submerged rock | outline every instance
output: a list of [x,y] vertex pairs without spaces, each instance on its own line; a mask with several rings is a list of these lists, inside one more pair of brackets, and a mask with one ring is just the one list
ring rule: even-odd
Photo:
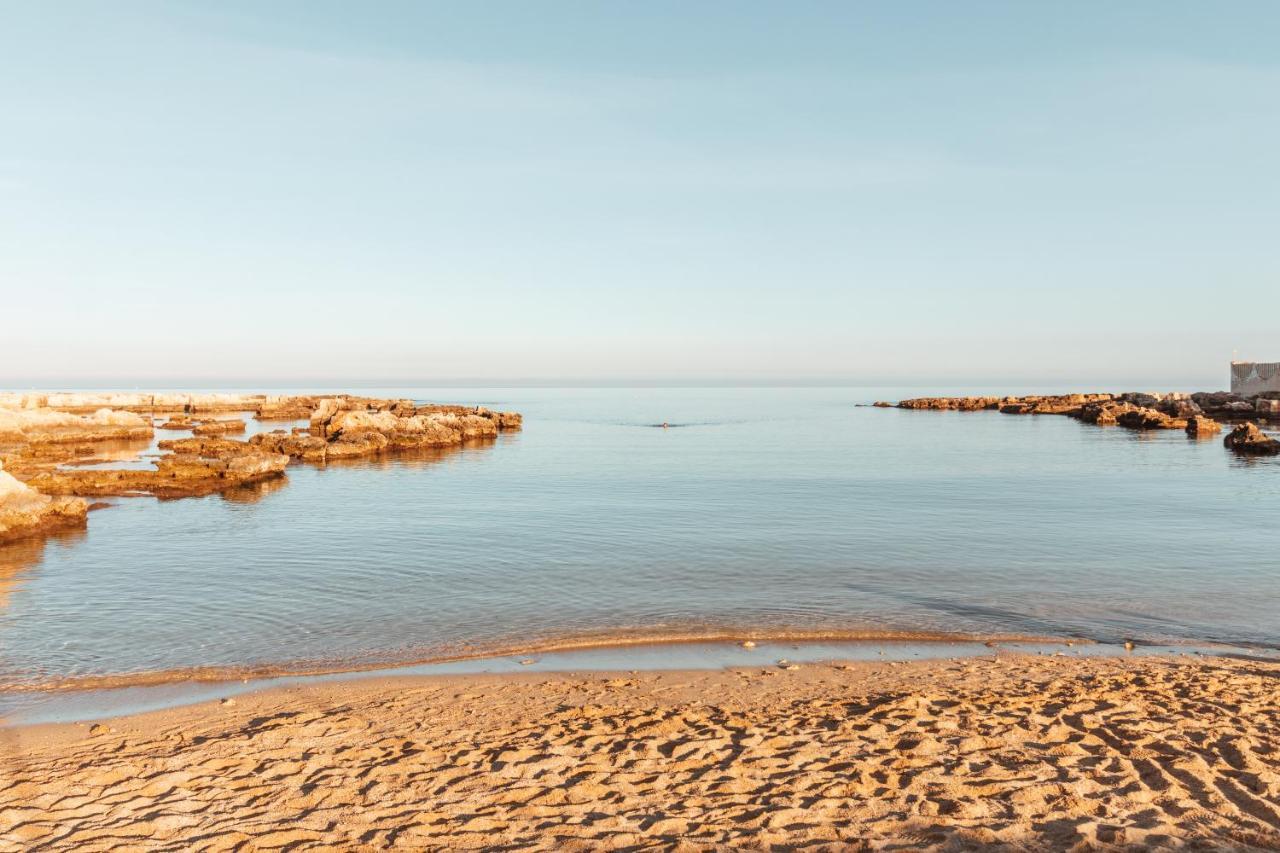
[[1227,448],[1239,453],[1254,455],[1275,455],[1280,454],[1280,442],[1265,433],[1253,422],[1247,422],[1238,426],[1224,438],[1224,444]]

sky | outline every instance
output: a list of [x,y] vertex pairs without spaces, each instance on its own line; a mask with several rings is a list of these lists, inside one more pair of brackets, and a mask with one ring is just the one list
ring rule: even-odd
[[1274,2],[714,2],[332,2],[325,0],[182,2],[0,0],[0,387],[297,382],[829,382],[835,384],[1080,384],[1225,388],[1231,357],[1280,361],[1280,5]]

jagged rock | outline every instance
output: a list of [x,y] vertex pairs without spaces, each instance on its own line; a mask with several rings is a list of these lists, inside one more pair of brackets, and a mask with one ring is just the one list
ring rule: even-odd
[[1260,428],[1254,422],[1247,422],[1238,426],[1224,438],[1224,444],[1227,448],[1239,453],[1254,455],[1275,455],[1280,454],[1280,442],[1262,432]]
[[246,428],[245,422],[237,419],[204,421],[193,428],[193,435],[204,436],[244,432]]
[[1178,418],[1190,418],[1204,414],[1202,407],[1192,400],[1184,397],[1171,397],[1163,400],[1156,406],[1157,410],[1171,417]]
[[1100,400],[1085,403],[1073,416],[1085,422],[1101,426],[1115,425],[1121,415],[1136,410],[1138,407],[1131,403],[1108,400]]
[[328,444],[324,439],[311,435],[304,430],[301,434],[289,433],[280,430],[267,433],[260,433],[250,437],[249,443],[267,451],[286,455],[292,458],[315,462],[322,462],[326,459]]
[[1187,434],[1193,436],[1203,436],[1210,435],[1220,432],[1221,426],[1218,422],[1208,418],[1196,416],[1188,419],[1186,429]]
[[170,417],[170,419],[164,423],[159,425],[159,429],[174,430],[190,430],[197,426],[195,422],[185,415],[180,416],[176,415]]
[[86,501],[72,497],[53,497],[43,494],[18,480],[6,471],[0,468],[0,544],[29,536],[37,535],[53,529],[84,524],[88,508]]
[[875,401],[873,404],[874,407],[881,408],[888,408],[895,407],[893,403],[885,401]]
[[1233,408],[1242,403],[1247,411],[1251,406],[1248,401],[1236,394],[1229,392],[1199,392],[1191,395],[1191,399],[1206,413],[1211,414],[1239,411],[1241,409]]
[[1280,400],[1259,397],[1255,402],[1255,409],[1258,413],[1266,415],[1280,415]]
[[1116,415],[1116,420],[1119,425],[1127,428],[1143,430],[1156,429],[1185,429],[1188,423],[1183,419],[1173,418],[1157,410],[1143,407],[1136,407]]

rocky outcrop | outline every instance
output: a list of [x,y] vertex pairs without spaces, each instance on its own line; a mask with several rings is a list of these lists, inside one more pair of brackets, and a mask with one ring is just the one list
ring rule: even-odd
[[407,400],[361,400],[357,398],[328,398],[318,402],[311,416],[309,432],[279,430],[252,436],[252,444],[302,460],[321,461],[355,458],[389,452],[457,446],[472,440],[494,438],[499,432],[521,428],[522,422],[519,413],[491,411],[483,408],[430,405],[418,406]]
[[1136,406],[1123,412],[1116,416],[1116,422],[1123,427],[1140,430],[1165,429],[1185,429],[1187,425],[1186,419],[1174,418],[1156,409]]
[[1171,398],[1162,401],[1155,406],[1156,410],[1170,417],[1183,419],[1195,417],[1204,414],[1202,407],[1189,398]]
[[1190,395],[1192,401],[1199,405],[1205,414],[1229,415],[1249,412],[1254,410],[1253,403],[1239,395],[1229,392],[1199,392]]
[[255,418],[262,420],[305,420],[309,419],[320,398],[309,396],[302,397],[281,397],[269,398],[261,403],[255,410]]
[[210,438],[191,438],[159,442],[159,448],[170,452],[155,461],[155,470],[111,469],[59,469],[37,473],[27,483],[49,495],[109,496],[152,495],[162,497],[181,497],[209,494],[283,474],[290,457],[234,440]]
[[250,437],[249,443],[267,451],[282,454],[295,459],[312,462],[324,462],[327,457],[328,442],[324,439],[311,435],[305,431],[301,434],[278,430],[267,433],[256,434]]
[[192,428],[193,436],[206,436],[236,433],[242,433],[247,429],[244,421],[236,419],[226,419],[224,420],[211,420],[202,422]]
[[944,410],[967,411],[991,410],[998,409],[1001,404],[1001,398],[995,397],[937,397],[935,398],[914,398],[901,401],[897,404],[897,408],[921,410]]
[[1068,394],[1064,395],[1042,395],[991,397],[951,397],[917,398],[900,401],[896,406],[906,409],[971,411],[997,410],[1006,414],[1072,414],[1089,402],[1112,400],[1111,394]]
[[1131,403],[1112,400],[1100,400],[1084,404],[1073,416],[1086,423],[1102,426],[1116,425],[1120,416],[1140,408]]
[[[1046,414],[1068,415],[1085,423],[1101,426],[1116,425],[1136,430],[1162,430],[1181,429],[1194,438],[1217,434],[1222,428],[1218,421],[1206,416],[1207,411],[1227,418],[1247,413],[1267,417],[1280,417],[1280,393],[1269,393],[1246,398],[1227,392],[1199,393],[1194,394],[1129,392],[1120,394],[1109,393],[1002,397],[913,398],[901,401],[896,407],[907,409],[955,411],[996,411],[1013,415]],[[1255,423],[1244,423],[1223,440],[1227,447],[1241,453],[1259,455],[1280,454],[1280,441],[1262,432]],[[876,402],[878,408],[891,404]]]
[[1217,421],[1204,417],[1192,417],[1187,420],[1186,432],[1189,436],[1200,437],[1216,434],[1221,430],[1221,426]]
[[87,514],[87,503],[79,498],[69,497],[52,497],[45,495],[16,479],[6,471],[0,468],[0,544],[65,527],[83,525]]
[[1235,452],[1250,455],[1280,455],[1280,441],[1266,434],[1254,422],[1247,422],[1238,426],[1224,438],[1224,446]]
[[51,444],[146,439],[154,435],[151,421],[134,413],[104,409],[97,410],[90,415],[79,415],[63,412],[39,409],[0,408],[0,443],[17,444]]
[[[214,493],[261,496],[292,460],[317,463],[425,448],[448,448],[522,427],[519,413],[446,405],[417,405],[414,401],[339,395],[330,397],[203,394],[108,394],[0,394],[0,461],[8,466],[3,479],[5,507],[0,507],[3,536],[15,531],[38,531],[49,525],[84,519],[85,505],[77,496],[144,495],[173,498]],[[194,437],[158,442],[164,455],[154,461],[154,469],[89,467],[88,463],[134,460],[154,435],[153,417],[161,412],[170,416],[161,429],[190,430]],[[247,443],[216,436],[246,431],[244,420],[201,417],[213,412],[252,412],[260,419],[306,420],[309,427],[254,435]],[[103,445],[110,439],[128,439],[132,444]]]

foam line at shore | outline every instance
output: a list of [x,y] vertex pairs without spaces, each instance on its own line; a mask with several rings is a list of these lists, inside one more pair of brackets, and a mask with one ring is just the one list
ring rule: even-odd
[[1070,644],[1051,641],[901,640],[813,641],[767,640],[748,648],[728,642],[667,642],[586,647],[535,653],[531,656],[500,655],[355,671],[211,681],[182,681],[69,691],[32,691],[0,695],[0,724],[12,726],[75,722],[111,718],[224,699],[259,691],[348,680],[541,672],[681,671],[776,666],[781,659],[797,664],[846,661],[894,662],[986,657],[1005,653],[1078,657],[1200,655],[1254,656],[1255,650],[1224,646],[1126,646],[1103,643]]

